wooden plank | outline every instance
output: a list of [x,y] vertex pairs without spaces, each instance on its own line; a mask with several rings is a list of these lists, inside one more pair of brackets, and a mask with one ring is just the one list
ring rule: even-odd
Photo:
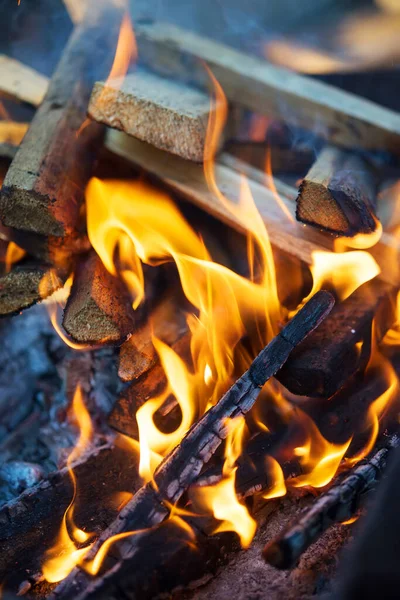
[[316,226],[333,233],[344,236],[353,236],[359,233],[372,233],[376,228],[377,220],[375,215],[376,183],[374,175],[365,161],[358,156],[331,146],[326,146],[319,155],[317,159],[301,183],[297,200],[297,208],[296,217],[302,222]]
[[4,55],[0,55],[0,71],[1,75],[0,82],[0,93],[15,100],[29,103],[36,107],[41,104],[47,91],[49,82],[48,78],[40,73],[17,60]]
[[206,62],[221,85],[230,103],[239,105],[274,119],[282,120],[294,126],[318,132],[325,139],[340,146],[362,148],[370,150],[384,150],[399,154],[400,114],[326,84],[272,65],[256,57],[245,54],[222,44],[168,24],[166,23],[137,23],[135,30],[140,60],[152,70],[204,87],[210,82],[202,62]]
[[88,109],[89,116],[99,122],[121,130],[154,146],[195,162],[202,162],[204,157],[207,127],[210,116],[210,101],[208,95],[192,87],[143,71],[136,71],[122,79],[109,82],[97,82],[94,87]]
[[74,30],[50,84],[46,97],[37,112],[4,181],[0,196],[0,213],[3,223],[7,226],[47,236],[64,237],[72,232],[78,220],[85,187],[92,173],[96,157],[101,147],[102,127],[94,123],[84,126],[88,101],[94,82],[108,73],[113,57],[124,9],[118,8],[117,0],[101,0],[94,5],[83,22]]
[[[109,150],[125,158],[155,177],[181,196],[240,232],[246,233],[246,229],[240,219],[215,197],[208,187],[202,167],[156,149],[121,132],[109,130],[106,137],[106,144]],[[291,221],[285,216],[273,192],[260,183],[249,179],[250,189],[256,206],[267,227],[271,243],[283,251],[300,259],[307,264],[311,264],[313,251],[332,248],[332,239],[319,232],[295,222],[295,204],[285,197],[281,198],[283,205],[292,217]],[[239,173],[223,165],[216,164],[216,176],[219,187],[227,198],[235,204],[239,201],[242,179]],[[297,192],[292,192],[294,197]]]

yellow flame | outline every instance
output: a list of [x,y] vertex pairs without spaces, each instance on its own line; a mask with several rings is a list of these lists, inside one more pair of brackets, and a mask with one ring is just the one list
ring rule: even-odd
[[263,499],[271,499],[280,497],[286,495],[286,488],[284,476],[282,469],[279,463],[271,456],[267,456],[265,460],[266,472],[271,480],[272,480],[272,484],[269,486],[267,491],[262,494]]
[[234,531],[239,535],[242,547],[246,548],[250,545],[256,530],[256,523],[249,513],[245,505],[238,501],[235,490],[235,478],[237,469],[235,465],[237,458],[241,455],[245,423],[244,417],[227,421],[228,433],[225,449],[225,460],[223,468],[223,479],[215,485],[196,488],[194,492],[194,503],[196,507],[203,511],[212,513],[221,522],[213,533],[228,531]]
[[78,386],[75,392],[72,404],[72,412],[79,428],[79,438],[74,448],[68,457],[67,464],[73,487],[73,496],[69,505],[64,514],[59,534],[56,543],[46,552],[46,559],[42,567],[43,575],[48,582],[53,583],[63,580],[89,551],[91,545],[81,548],[77,548],[78,544],[86,543],[93,536],[74,525],[73,515],[77,493],[77,485],[76,478],[71,465],[82,455],[89,445],[93,433],[91,419],[84,403],[80,386]]
[[5,269],[7,274],[11,271],[12,265],[20,261],[26,254],[25,250],[16,245],[14,242],[10,241],[7,247],[5,259]]

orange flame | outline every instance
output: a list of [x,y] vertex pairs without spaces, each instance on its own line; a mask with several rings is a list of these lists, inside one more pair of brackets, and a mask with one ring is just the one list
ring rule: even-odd
[[249,513],[246,507],[238,501],[235,490],[236,460],[241,455],[245,423],[244,417],[233,420],[227,422],[228,432],[225,449],[225,460],[223,468],[223,479],[215,485],[196,488],[194,494],[194,505],[199,509],[212,514],[221,522],[213,533],[228,531],[234,531],[239,535],[242,547],[247,548],[253,539],[256,529],[256,523]]
[[79,549],[77,546],[88,542],[92,536],[76,526],[73,519],[74,510],[77,493],[77,484],[72,465],[85,451],[89,445],[93,434],[91,419],[84,403],[80,386],[78,386],[75,392],[72,405],[72,413],[78,425],[80,434],[76,445],[68,457],[67,464],[73,487],[73,496],[65,512],[58,538],[54,546],[47,551],[45,561],[42,567],[43,575],[48,582],[53,583],[63,580],[87,553],[91,546],[91,544]]
[[12,265],[20,261],[26,254],[25,250],[24,250],[11,241],[8,244],[6,252],[5,261],[5,268],[7,274],[11,271]]
[[131,63],[136,62],[137,58],[137,46],[132,24],[132,22],[128,13],[126,13],[122,21],[116,50],[113,64],[107,80],[106,85],[110,85],[110,82],[118,78],[125,76]]

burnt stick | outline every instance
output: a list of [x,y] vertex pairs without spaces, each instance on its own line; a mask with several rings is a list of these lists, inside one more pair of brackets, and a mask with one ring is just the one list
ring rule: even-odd
[[279,569],[288,569],[295,565],[301,554],[330,527],[335,523],[346,521],[355,515],[360,507],[365,494],[374,488],[384,473],[391,450],[399,445],[400,441],[398,434],[391,436],[384,447],[374,452],[371,457],[362,462],[345,474],[343,478],[317,499],[310,508],[303,512],[299,519],[290,527],[284,530],[277,538],[266,545],[263,552],[264,560]]
[[[148,484],[141,489],[121,512],[117,520],[106,530],[90,553],[90,558],[95,555],[103,541],[118,533],[147,529],[161,522],[169,514],[168,503],[175,504],[190,486],[227,436],[226,420],[245,415],[253,406],[258,396],[260,389],[282,366],[296,345],[314,330],[330,312],[334,304],[334,299],[329,292],[321,291],[314,295],[309,301],[257,357],[249,369],[231,388],[188,432],[181,442],[164,460],[154,474],[154,485]],[[118,574],[136,553],[142,533],[124,538],[116,543],[103,564],[103,575],[92,586],[89,575],[76,568],[54,592],[54,598],[75,596],[80,599],[90,596],[94,589],[97,598],[108,597],[103,587],[107,587],[114,578],[118,579]]]

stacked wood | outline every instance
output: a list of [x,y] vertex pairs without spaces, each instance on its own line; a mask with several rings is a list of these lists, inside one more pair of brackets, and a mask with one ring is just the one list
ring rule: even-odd
[[15,59],[4,55],[0,55],[0,70],[2,74],[0,85],[0,94],[14,99],[19,101],[26,102],[36,107],[42,103],[47,91],[49,82],[48,78],[35,70]]
[[[319,291],[282,330],[280,334],[261,352],[250,368],[232,387],[217,404],[206,413],[189,431],[178,446],[166,457],[154,474],[154,485],[148,484],[141,489],[120,513],[118,519],[104,532],[99,541],[90,552],[91,556],[98,550],[100,544],[114,534],[148,528],[160,523],[169,514],[164,501],[173,506],[182,496],[227,436],[226,419],[245,414],[251,409],[263,384],[279,370],[297,344],[322,322],[333,306],[333,297],[328,293]],[[54,598],[73,596],[78,598],[93,597],[110,597],[110,593],[122,574],[127,575],[127,567],[137,555],[141,538],[141,534],[125,538],[116,543],[103,564],[102,575],[92,582],[83,571],[75,569],[56,590]],[[127,583],[128,589],[135,588],[135,573],[131,568]]]
[[346,380],[355,373],[364,369],[370,357],[372,320],[376,318],[378,335],[383,336],[393,323],[395,318],[394,307],[395,289],[379,280],[374,280],[363,285],[345,300],[335,306],[331,314],[317,330],[302,344],[294,351],[288,362],[279,373],[278,378],[289,390],[295,394],[327,398],[340,389]]
[[132,307],[132,301],[122,281],[109,273],[98,256],[92,251],[86,259],[82,259],[76,269],[72,289],[65,308],[63,323],[64,328],[75,342],[89,344],[121,344],[139,324],[144,315],[141,309],[134,311]]
[[305,223],[320,227],[327,231],[341,235],[350,236],[360,233],[370,233],[375,230],[377,222],[375,214],[376,202],[376,187],[373,174],[364,160],[360,157],[352,153],[340,150],[334,147],[327,146],[322,151],[301,184],[297,201],[297,219]]
[[247,55],[222,44],[168,24],[143,22],[135,27],[139,58],[145,65],[161,74],[206,87],[208,83],[208,76],[201,61],[206,62],[221,85],[229,102],[307,130],[313,131],[317,126],[321,136],[331,142],[348,148],[361,147],[368,150],[382,150],[399,154],[400,117],[397,113],[351,94],[307,77],[281,69],[253,56]]
[[8,172],[0,196],[0,215],[5,225],[23,231],[39,234],[45,238],[64,238],[74,234],[86,183],[91,175],[102,137],[102,128],[92,123],[84,127],[87,106],[93,84],[100,76],[108,73],[116,43],[123,12],[115,0],[102,0],[89,10],[81,24],[74,30],[58,66],[51,80],[46,96],[40,106]]
[[320,496],[300,517],[295,523],[287,528],[274,540],[268,543],[264,549],[263,556],[267,562],[280,569],[287,569],[293,567],[303,552],[325,531],[335,523],[349,520],[356,514],[367,492],[375,488],[377,483],[384,473],[389,456],[393,448],[397,447],[400,441],[398,436],[394,435],[386,442],[386,446],[375,452],[367,459],[348,472],[327,491]]
[[91,96],[88,113],[91,118],[99,122],[121,130],[154,146],[195,162],[203,162],[207,127],[210,116],[210,100],[205,93],[181,83],[177,83],[147,72],[137,71],[122,79],[96,83]]

